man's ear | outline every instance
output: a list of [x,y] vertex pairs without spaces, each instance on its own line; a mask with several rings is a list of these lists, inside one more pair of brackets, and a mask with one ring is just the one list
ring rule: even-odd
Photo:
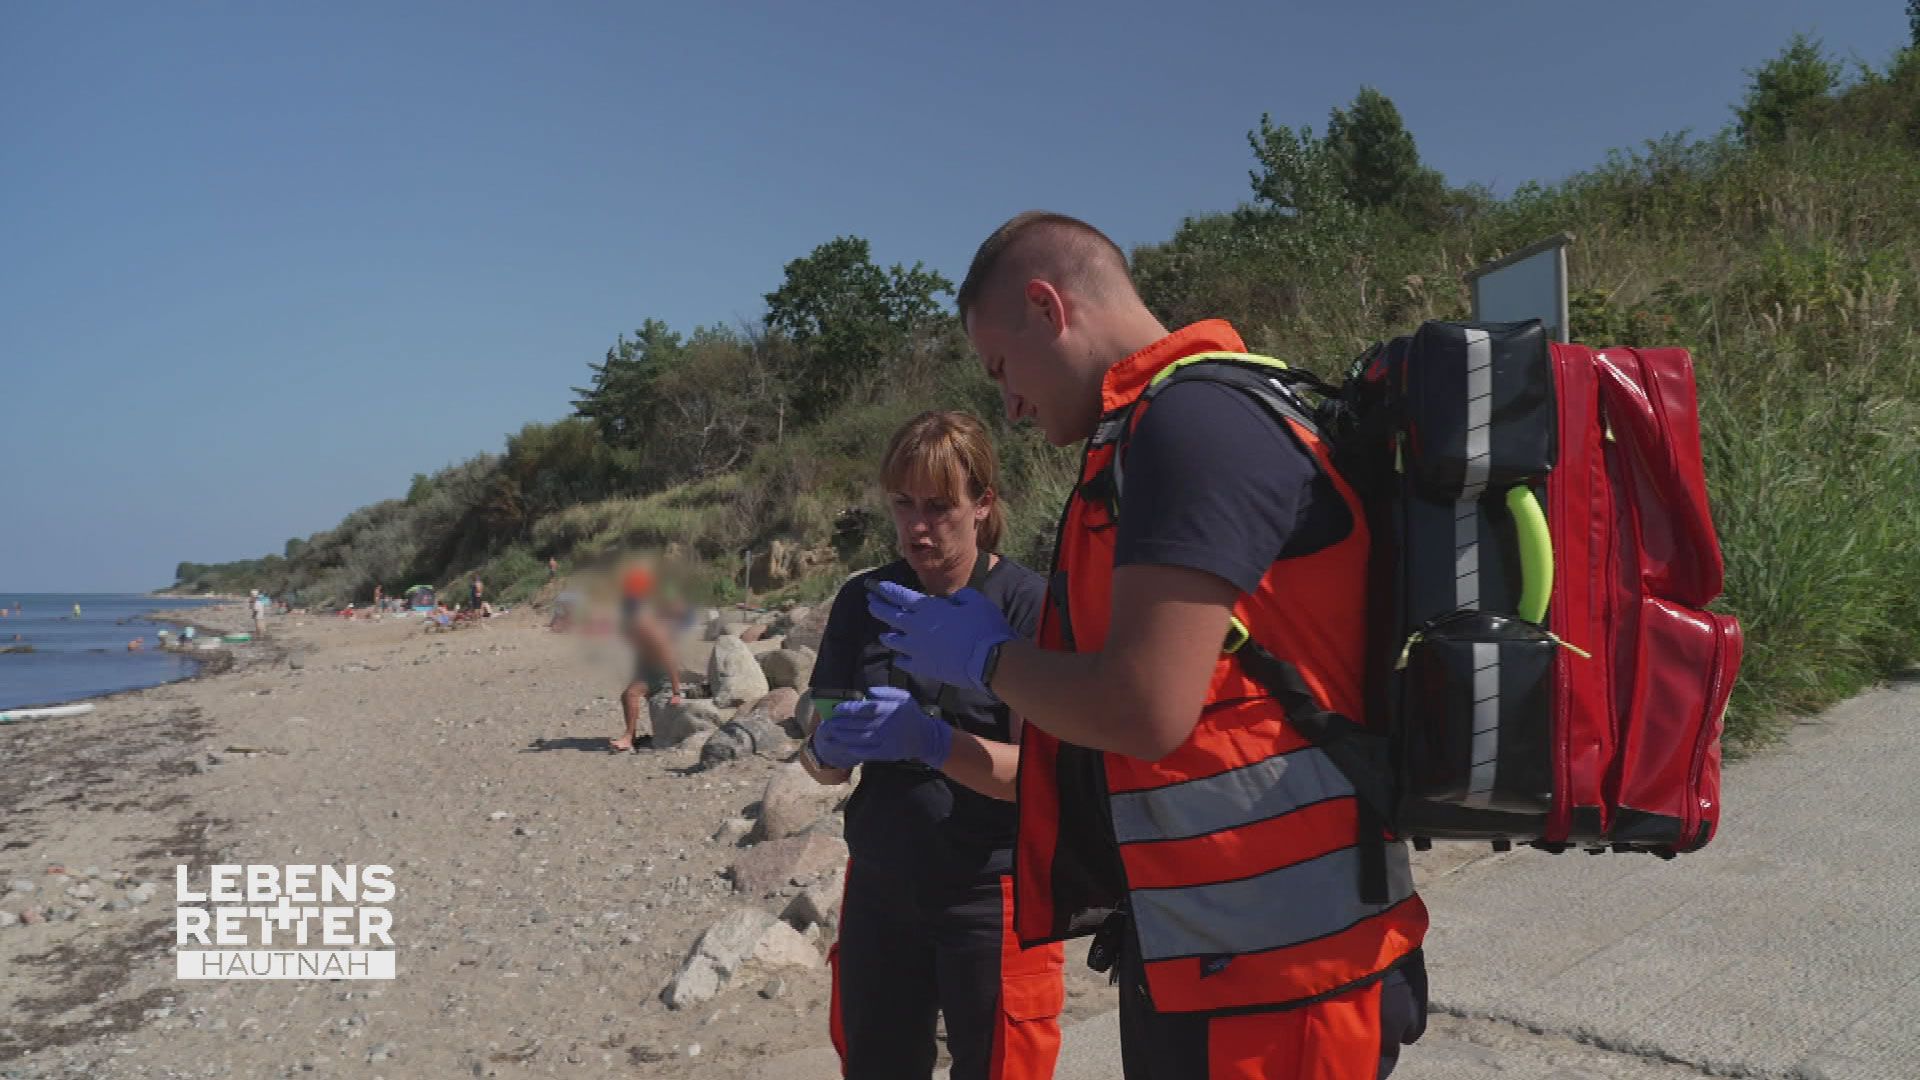
[[1064,299],[1052,283],[1035,277],[1027,282],[1024,297],[1028,306],[1029,318],[1042,318],[1056,336],[1067,328],[1067,312]]

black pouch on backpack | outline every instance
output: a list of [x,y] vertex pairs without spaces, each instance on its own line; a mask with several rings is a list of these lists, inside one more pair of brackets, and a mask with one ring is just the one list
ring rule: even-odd
[[1430,835],[1443,835],[1472,821],[1484,825],[1493,816],[1542,817],[1551,808],[1553,794],[1552,705],[1556,643],[1537,625],[1475,611],[1465,611],[1441,618],[1418,633],[1408,646],[1401,690],[1403,804],[1399,825],[1416,830],[1427,823],[1435,826]]
[[1470,499],[1544,477],[1554,463],[1557,429],[1552,363],[1545,332],[1537,320],[1520,323],[1460,324],[1427,321],[1412,337],[1401,386],[1400,415],[1406,431],[1405,468],[1418,494],[1438,502]]

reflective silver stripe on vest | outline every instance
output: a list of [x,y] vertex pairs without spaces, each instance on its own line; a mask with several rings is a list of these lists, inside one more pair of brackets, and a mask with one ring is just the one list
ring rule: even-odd
[[1144,959],[1148,961],[1244,954],[1292,946],[1338,933],[1413,894],[1413,881],[1405,843],[1386,844],[1388,904],[1366,904],[1359,899],[1360,849],[1351,847],[1244,880],[1217,884],[1131,891],[1130,902]]
[[[1456,505],[1456,607],[1477,608],[1481,601],[1479,554],[1479,500],[1485,493],[1491,466],[1490,429],[1492,414],[1492,352],[1489,332],[1477,329],[1466,329],[1466,457],[1461,500]],[[1465,805],[1485,807],[1489,803],[1494,786],[1498,751],[1499,705],[1499,666],[1497,645],[1479,643],[1474,646],[1474,664],[1472,757]]]
[[1308,747],[1216,775],[1145,791],[1121,793],[1109,797],[1116,840],[1120,843],[1190,838],[1274,818],[1313,803],[1355,793],[1347,779],[1318,747]]

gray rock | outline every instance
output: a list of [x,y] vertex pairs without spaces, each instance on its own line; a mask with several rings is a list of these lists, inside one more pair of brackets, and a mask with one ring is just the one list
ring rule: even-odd
[[66,892],[69,897],[80,900],[88,900],[93,899],[95,894],[91,885],[84,881],[69,887]]
[[749,647],[736,636],[726,635],[715,639],[713,653],[709,661],[707,677],[715,704],[723,709],[756,701],[767,695],[769,688],[766,676]]
[[702,746],[699,761],[704,768],[752,756],[753,750],[753,736],[747,729],[731,721],[710,734]]
[[823,603],[801,614],[798,608],[791,614],[794,626],[785,636],[784,644],[786,648],[795,650],[803,648],[818,651],[832,605]]
[[803,936],[791,926],[783,922],[775,922],[765,933],[755,947],[751,957],[757,963],[772,968],[795,967],[805,969],[816,969],[824,963],[817,949]]
[[669,1008],[678,1010],[708,1000],[717,995],[777,921],[772,915],[756,907],[737,907],[706,930],[661,995]]
[[810,679],[814,660],[811,650],[784,647],[759,656],[759,662],[770,687],[799,689],[807,686]]
[[34,893],[37,887],[34,881],[27,879],[13,879],[8,886],[11,894],[25,895]]
[[816,833],[765,842],[748,850],[735,860],[728,873],[736,892],[751,898],[772,897],[787,889],[794,880],[811,883],[846,864],[848,850],[844,840]]
[[837,921],[844,892],[844,868],[836,868],[821,877],[794,897],[782,912],[782,919],[791,926],[801,931],[817,925],[830,933],[837,928]]
[[6,928],[14,926],[20,922],[20,917],[13,912],[0,910],[0,928]]
[[705,635],[707,640],[716,642],[723,636],[739,636],[752,624],[747,620],[730,616],[714,619],[708,624]]
[[778,840],[799,834],[827,815],[846,793],[845,787],[822,785],[811,778],[797,762],[776,766],[769,779],[761,801],[761,812],[755,836],[763,840]]
[[759,996],[766,1000],[776,1000],[785,995],[787,988],[786,979],[776,976],[764,985],[759,992]]
[[712,731],[724,721],[724,715],[712,700],[696,699],[653,712],[654,747],[661,748],[679,746],[697,733]]
[[764,756],[775,755],[783,757],[794,749],[786,743],[796,729],[795,718],[800,700],[799,692],[790,688],[778,688],[771,691],[735,717],[736,721],[750,726],[765,725],[768,732],[766,741],[756,741],[756,751]]
[[712,841],[726,845],[734,845],[752,833],[755,826],[753,822],[745,818],[734,817],[723,822],[713,835]]

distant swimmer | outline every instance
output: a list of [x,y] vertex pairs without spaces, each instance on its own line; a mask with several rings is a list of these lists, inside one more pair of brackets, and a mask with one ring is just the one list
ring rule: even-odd
[[80,604],[76,602],[73,606],[72,611],[72,618],[79,619],[82,617],[82,609]]

